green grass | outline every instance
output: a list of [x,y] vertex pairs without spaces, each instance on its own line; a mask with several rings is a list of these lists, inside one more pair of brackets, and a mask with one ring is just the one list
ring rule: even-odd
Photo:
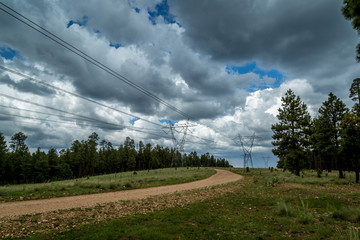
[[215,170],[211,168],[177,168],[177,170],[172,168],[170,169],[160,169],[147,171],[127,172],[112,174],[89,177],[71,180],[48,182],[50,183],[12,185],[0,186],[0,201],[11,201],[35,199],[77,195],[116,191],[168,185],[194,181],[206,178],[214,174]]
[[77,227],[67,232],[53,232],[33,235],[28,239],[359,239],[360,217],[360,208],[359,185],[351,184],[351,174],[347,174],[347,179],[338,181],[333,173],[318,179],[316,172],[308,171],[304,173],[304,177],[295,177],[287,172],[277,171],[271,172],[266,169],[251,169],[249,173],[237,168],[232,170],[246,176],[242,181],[230,184],[232,190],[222,196],[189,204],[182,207],[174,207],[143,214],[107,220]]

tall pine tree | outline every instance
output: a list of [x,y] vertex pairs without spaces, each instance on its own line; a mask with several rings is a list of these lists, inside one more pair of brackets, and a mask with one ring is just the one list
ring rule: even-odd
[[327,101],[323,102],[323,104],[319,110],[319,120],[323,123],[323,127],[315,130],[322,132],[327,139],[325,140],[327,143],[325,149],[323,149],[330,157],[326,160],[333,162],[336,166],[339,171],[339,178],[344,178],[343,171],[343,165],[344,165],[342,161],[339,157],[340,139],[340,127],[339,125],[344,115],[347,110],[346,105],[338,98],[332,93],[330,93]]
[[277,116],[279,123],[272,125],[273,135],[274,141],[271,143],[276,147],[273,151],[274,155],[279,156],[279,164],[277,165],[294,172],[298,177],[300,174],[300,170],[305,167],[306,151],[309,145],[309,131],[311,118],[307,110],[306,104],[301,101],[300,97],[296,96],[293,91],[290,89],[286,92],[285,97],[282,97],[282,107],[278,109],[279,113]]

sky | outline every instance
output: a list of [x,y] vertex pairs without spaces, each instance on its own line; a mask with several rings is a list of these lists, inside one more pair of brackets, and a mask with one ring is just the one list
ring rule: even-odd
[[[208,152],[219,158],[225,158],[235,167],[243,167],[243,150],[237,140],[243,135],[244,147],[249,151],[249,136],[256,136],[252,149],[252,159],[254,167],[264,167],[267,159],[269,166],[276,166],[277,159],[272,153],[272,136],[271,125],[277,122],[276,116],[285,92],[290,88],[305,102],[311,115],[316,118],[319,108],[331,91],[351,108],[353,103],[348,96],[352,80],[360,75],[359,63],[355,61],[355,50],[359,37],[349,21],[345,20],[341,13],[342,1],[334,0],[229,0],[225,1],[219,0],[126,0],[50,1],[0,0],[5,4],[45,29],[83,52],[113,72],[105,71],[46,37],[3,11],[0,12],[0,130],[8,142],[15,133],[22,131],[28,138],[26,142],[30,149],[69,148],[74,140],[85,140],[94,131],[101,137],[119,147],[128,135],[135,140],[167,147],[174,147],[169,126],[173,126],[175,139],[180,142],[186,130],[185,153],[196,151],[199,155]],[[0,7],[10,12],[5,6]]]

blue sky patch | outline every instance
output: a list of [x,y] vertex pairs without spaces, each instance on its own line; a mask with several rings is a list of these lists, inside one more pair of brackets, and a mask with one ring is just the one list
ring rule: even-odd
[[77,21],[71,20],[69,21],[67,25],[67,28],[71,27],[74,24],[76,24],[80,26],[86,26],[87,22],[88,22],[88,18],[87,16],[83,16],[81,20],[75,20]]
[[141,118],[135,118],[133,119],[132,119],[129,121],[131,125],[135,125],[133,124]]
[[133,9],[138,13],[140,13],[140,9],[136,7]]
[[13,60],[14,57],[19,58],[17,59],[23,60],[23,58],[19,53],[19,52],[9,47],[0,47],[0,56],[5,59],[8,60]]
[[[285,77],[281,72],[275,69],[265,70],[258,67],[256,61],[252,62],[249,62],[241,66],[231,65],[227,65],[226,68],[226,72],[230,75],[240,75],[250,73],[254,73],[258,75],[261,80],[264,80],[263,82],[252,84],[250,82],[250,87],[246,90],[250,92],[253,92],[258,90],[262,90],[268,88],[278,88],[283,81],[284,81]],[[274,79],[275,80],[271,83],[266,83],[265,79],[266,77]]]
[[162,16],[165,22],[166,23],[171,24],[176,23],[175,18],[176,17],[172,14],[170,14],[169,7],[167,0],[162,0],[161,3],[157,4],[155,7],[155,11],[152,11],[148,10],[149,18],[153,25],[156,25],[156,18],[160,16]]
[[161,123],[165,123],[169,124],[169,122],[172,126],[176,125],[174,124],[179,122],[177,121],[173,121],[166,119],[162,119],[158,121]]
[[115,49],[119,49],[118,48],[123,46],[123,45],[118,43],[114,43],[110,42],[109,46],[112,47],[114,47]]

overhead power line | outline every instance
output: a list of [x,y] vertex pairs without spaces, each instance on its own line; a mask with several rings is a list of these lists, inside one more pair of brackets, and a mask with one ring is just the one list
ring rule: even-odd
[[68,94],[87,101],[109,109],[135,118],[137,118],[144,121],[158,126],[163,127],[163,125],[148,120],[135,115],[130,113],[125,112],[115,108],[99,102],[94,100],[66,90],[47,83],[43,81],[34,78],[13,70],[0,65],[0,69],[1,69],[5,71],[10,72],[14,74],[25,78],[29,80],[43,85],[47,87],[52,88],[56,90],[61,91]]
[[[81,118],[76,120],[91,121],[92,121],[100,123],[117,127],[126,128],[134,130],[138,130],[144,132],[146,131],[143,130],[150,130],[157,131],[152,129],[147,129],[135,127],[112,123],[94,118],[78,114],[63,110],[48,106],[22,99],[7,95],[7,94],[0,93],[0,97],[1,96],[12,99],[18,101],[33,105],[44,108],[63,113],[75,116]],[[37,112],[37,111],[30,110],[17,108],[15,107],[8,107],[20,110],[24,110],[28,111]],[[42,112],[38,112],[38,113],[47,114]],[[47,113],[49,115],[53,115],[51,114]],[[0,106],[4,106],[2,105],[0,105]],[[145,132],[147,133],[149,133],[149,132]]]
[[[0,11],[1,10],[24,24],[48,38],[63,47],[77,55],[90,63],[132,87],[146,95],[150,97],[181,115],[185,117],[189,120],[194,118],[190,115],[177,108],[164,100],[158,97],[144,88],[133,82],[105,65],[77,48],[71,44],[57,36],[41,26],[15,10],[5,4],[0,2],[0,4],[9,10],[0,7]],[[206,125],[203,125],[213,130],[226,138],[231,139],[220,132]],[[115,111],[120,111],[111,107],[102,104],[96,103],[98,104],[111,109]],[[126,113],[121,111],[121,112],[128,115],[138,118],[137,116]],[[142,118],[140,119],[154,124],[155,123]],[[84,97],[79,95],[77,96],[83,99],[87,99]],[[205,139],[195,136],[196,137],[206,141]],[[156,124],[157,125],[162,127],[164,125]],[[2,66],[1,68],[5,70]],[[72,94],[75,96],[76,94]],[[11,12],[7,11],[10,10]]]
[[162,99],[158,97],[144,88],[133,82],[105,65],[82,51],[75,47],[71,44],[52,33],[18,12],[5,4],[0,2],[1,5],[12,11],[12,13],[1,7],[0,8],[1,10],[31,28],[58,44],[72,52],[95,66],[103,70],[118,79],[132,87],[162,104],[188,119],[193,119],[193,117],[179,109]]
[[[55,86],[38,79],[29,76],[9,68],[0,65],[0,69],[11,73],[17,75],[26,79],[45,86],[65,93],[73,96],[87,101],[98,105],[102,107],[107,108],[114,111],[133,117],[155,125],[157,126],[164,127],[164,126],[158,123],[148,120],[136,115],[125,112],[107,105],[94,100],[80,95],[61,88]],[[197,135],[187,134],[190,136],[206,141],[213,141],[211,140],[196,136]]]
[[[33,110],[26,109],[10,106],[0,105],[2,107],[13,109],[30,112],[41,114],[45,114],[50,116],[54,116],[67,119],[73,120],[77,120],[89,122],[93,122],[121,128],[143,133],[163,138],[172,139],[172,137],[153,132],[154,131],[159,131],[159,130],[143,128],[112,123],[97,119],[77,114],[51,107],[25,100],[14,97],[4,94],[0,93],[0,96],[6,97],[14,100],[22,102],[41,107],[60,112],[78,117],[79,118],[72,118],[61,115],[51,113],[47,113]],[[74,124],[74,122],[66,121],[67,122],[62,121],[47,119],[32,117],[6,113],[0,113],[0,115],[17,117],[36,120],[52,122],[68,124]],[[82,123],[76,122],[76,125],[88,126]],[[203,144],[198,142],[188,141],[190,143],[194,143]],[[197,137],[201,139],[203,138]]]
[[[16,114],[0,113],[0,115],[8,116],[17,117],[28,119],[43,121],[50,122],[54,122],[64,124],[74,124],[84,126],[88,126],[82,123],[76,123],[68,121],[63,121],[48,119],[33,117],[18,115]],[[152,133],[145,131],[141,131],[143,130],[129,128],[129,130],[135,131],[138,132],[147,133],[147,134],[156,136],[164,138],[170,138],[172,137],[162,135],[160,134]]]

